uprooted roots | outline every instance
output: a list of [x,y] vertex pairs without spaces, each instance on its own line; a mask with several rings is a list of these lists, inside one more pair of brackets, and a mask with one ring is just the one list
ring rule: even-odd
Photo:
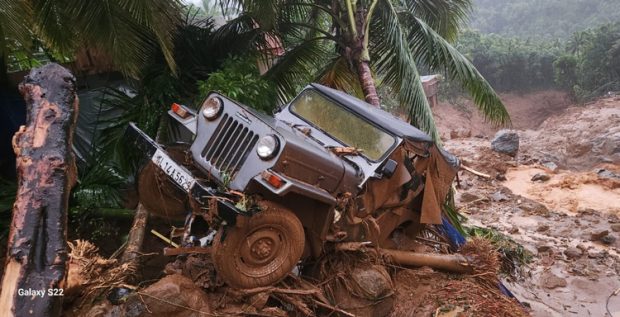
[[89,242],[82,240],[77,240],[73,243],[68,243],[71,250],[68,277],[66,292],[69,301],[72,297],[79,297],[80,301],[77,306],[87,303],[91,303],[98,297],[107,293],[114,288],[123,287],[131,287],[128,285],[134,277],[137,267],[136,262],[130,262],[119,265],[118,261],[114,259],[105,259],[100,257],[98,253],[98,248]]

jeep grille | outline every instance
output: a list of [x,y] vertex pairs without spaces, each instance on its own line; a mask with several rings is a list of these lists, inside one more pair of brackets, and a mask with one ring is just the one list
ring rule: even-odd
[[247,127],[242,124],[234,118],[224,114],[212,137],[208,142],[201,155],[214,167],[219,170],[220,174],[226,173],[232,178],[239,169],[241,165],[246,158],[249,152],[254,146],[257,141],[258,137]]

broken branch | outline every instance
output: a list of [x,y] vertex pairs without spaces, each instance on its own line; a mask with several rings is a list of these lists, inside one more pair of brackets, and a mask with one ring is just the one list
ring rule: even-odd
[[491,176],[475,170],[472,168],[466,166],[462,164],[461,163],[461,168],[466,171],[471,173],[477,176],[489,179]]

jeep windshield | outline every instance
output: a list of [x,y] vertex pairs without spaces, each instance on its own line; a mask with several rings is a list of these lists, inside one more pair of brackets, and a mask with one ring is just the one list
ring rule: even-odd
[[378,161],[396,142],[395,138],[391,135],[376,127],[369,122],[351,112],[314,90],[310,89],[305,89],[290,105],[291,112],[323,131],[347,146],[357,148],[364,156],[373,161]]

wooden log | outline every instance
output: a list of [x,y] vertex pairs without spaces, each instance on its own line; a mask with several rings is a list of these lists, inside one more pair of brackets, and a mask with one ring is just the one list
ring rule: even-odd
[[68,254],[67,243],[67,210],[70,191],[76,180],[76,172],[75,161],[71,146],[73,133],[78,110],[78,100],[76,96],[75,79],[68,70],[56,64],[50,64],[32,70],[18,88],[26,100],[28,114],[26,126],[22,126],[13,138],[13,147],[17,157],[16,162],[18,178],[18,188],[9,235],[8,248],[0,298],[1,316],[59,316],[62,308],[62,297],[58,296],[65,284]]
[[144,238],[145,231],[146,225],[148,218],[148,212],[141,202],[139,203],[136,209],[134,219],[128,238],[127,242],[127,246],[121,258],[121,262],[125,263],[136,260],[140,254]]
[[379,249],[379,252],[390,259],[393,263],[401,265],[418,267],[427,266],[435,269],[458,273],[473,273],[473,268],[467,258],[458,254],[439,254],[423,253],[386,249]]

